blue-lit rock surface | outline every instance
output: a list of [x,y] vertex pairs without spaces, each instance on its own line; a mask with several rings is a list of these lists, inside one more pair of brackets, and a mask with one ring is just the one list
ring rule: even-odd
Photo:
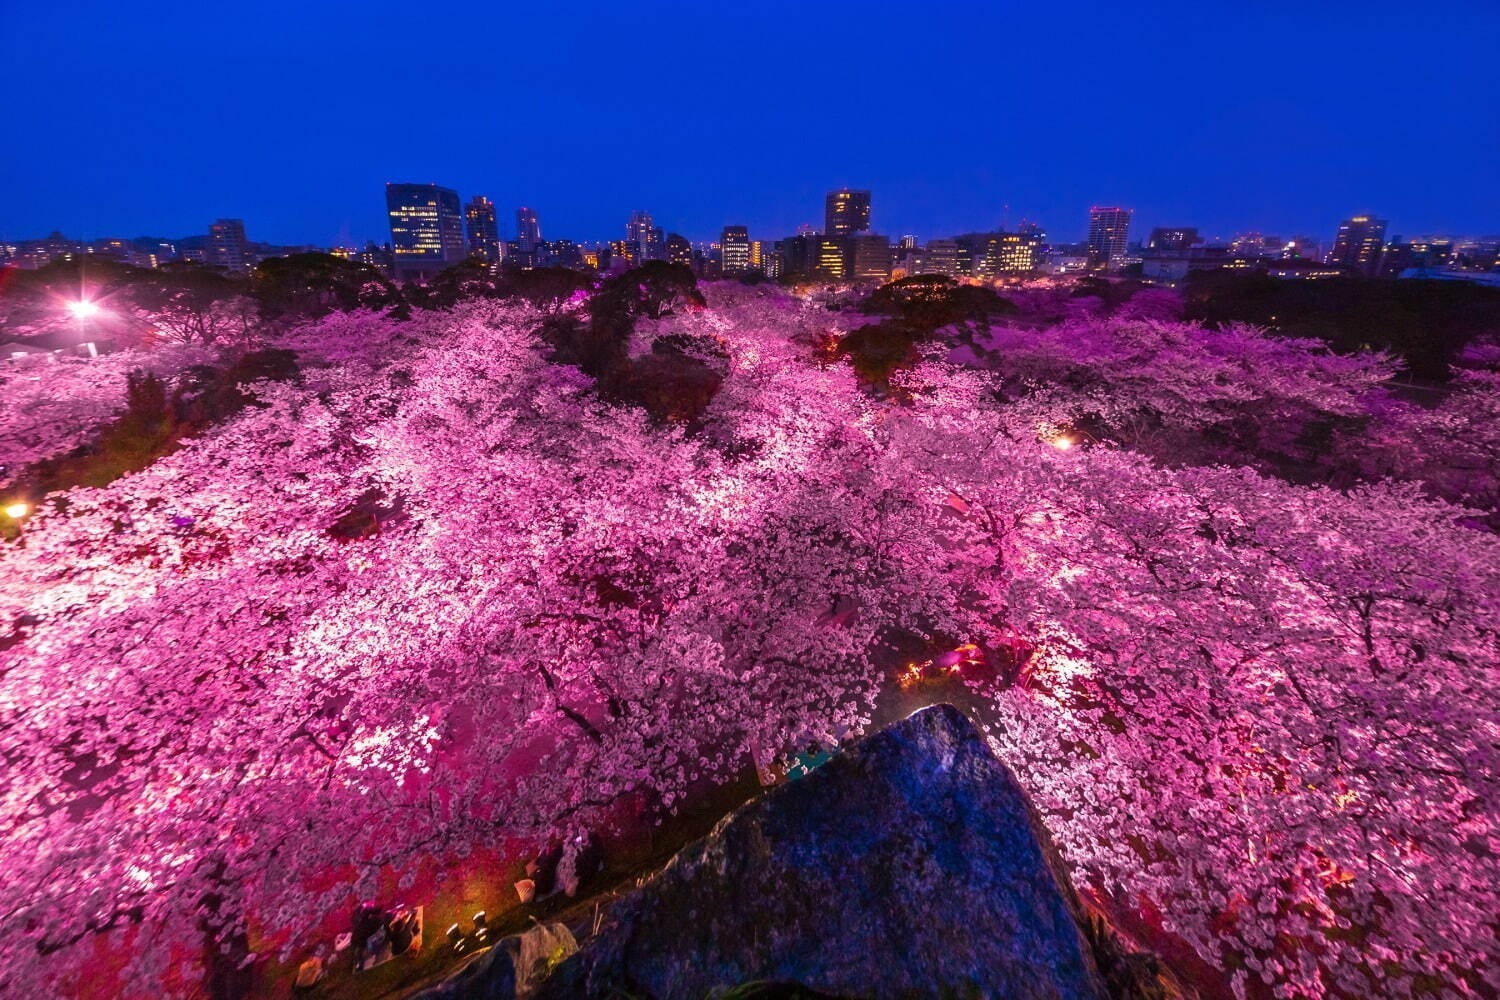
[[1006,998],[1090,998],[1104,995],[1066,878],[1050,855],[1022,790],[967,719],[952,706],[931,707],[858,743],[802,780],[778,788],[726,817],[708,837],[684,849],[640,888],[613,904],[600,930],[542,986],[543,998],[627,996],[700,1000],[713,989],[760,981],[788,982],[840,997],[950,996]]

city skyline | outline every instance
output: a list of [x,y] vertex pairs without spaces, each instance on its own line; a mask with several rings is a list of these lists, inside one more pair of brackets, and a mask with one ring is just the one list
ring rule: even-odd
[[[874,229],[929,238],[1040,219],[1056,239],[1082,240],[1089,205],[1126,205],[1141,227],[1194,226],[1210,237],[1252,230],[1332,238],[1338,221],[1365,211],[1389,220],[1391,234],[1500,232],[1493,190],[1500,139],[1472,123],[1498,118],[1483,51],[1500,13],[1481,4],[1451,4],[1440,24],[1394,4],[1339,5],[1250,15],[1165,2],[1149,10],[1086,2],[1064,19],[1039,8],[956,5],[917,19],[906,5],[884,4],[849,12],[770,6],[761,14],[656,4],[574,18],[543,10],[454,9],[451,23],[495,42],[492,59],[420,68],[401,58],[395,4],[299,12],[306,29],[287,34],[276,3],[245,14],[228,34],[220,13],[185,7],[147,25],[129,11],[88,3],[61,12],[33,4],[17,10],[0,48],[28,95],[12,109],[11,135],[26,137],[33,155],[5,157],[0,182],[26,195],[0,210],[0,237],[19,240],[57,230],[90,238],[193,233],[215,218],[239,218],[269,242],[355,245],[384,236],[385,221],[373,194],[390,181],[427,182],[538,210],[554,233],[617,239],[623,215],[645,204],[663,229],[704,241],[730,223],[777,236],[819,223],[824,192],[845,186],[879,192]],[[843,36],[861,56],[837,63],[838,89],[811,88],[806,75],[752,71],[723,82],[714,70],[724,58],[765,69],[789,59],[819,65],[810,39]],[[1400,67],[1400,84],[1352,101],[1335,69],[1346,51]],[[628,28],[644,39],[660,73],[619,85],[585,69],[618,60],[617,42]],[[385,121],[420,122],[423,141],[393,141]],[[208,49],[224,72],[210,88],[195,66]],[[1414,156],[1443,179],[1434,184],[1412,166]],[[997,71],[996,40],[1010,53]]]

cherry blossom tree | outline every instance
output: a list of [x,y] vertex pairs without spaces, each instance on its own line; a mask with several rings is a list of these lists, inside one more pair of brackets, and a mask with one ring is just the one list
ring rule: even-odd
[[1076,321],[1057,331],[993,331],[957,364],[930,346],[888,399],[875,399],[831,349],[857,319],[771,287],[708,286],[705,307],[636,323],[627,350],[644,356],[662,341],[710,366],[723,382],[692,429],[604,400],[587,374],[553,361],[537,333],[547,312],[520,302],[475,301],[401,322],[373,313],[332,314],[276,333],[303,361],[303,382],[255,385],[255,404],[111,486],[49,497],[0,555],[0,751],[7,763],[0,841],[9,881],[0,894],[0,983],[46,995],[77,993],[99,934],[130,938],[127,992],[190,993],[212,968],[299,955],[303,929],[431,857],[455,860],[506,838],[538,839],[599,817],[625,797],[668,812],[703,781],[728,779],[810,732],[861,730],[899,665],[893,643],[972,644],[1006,666],[982,687],[992,740],[1030,788],[1083,888],[1117,913],[1165,913],[1174,934],[1244,987],[1261,980],[1282,996],[1398,994],[1425,987],[1434,968],[1449,991],[1494,989],[1486,922],[1499,906],[1493,859],[1500,548],[1467,510],[1427,497],[1416,484],[1306,487],[1244,467],[1174,463],[1085,438],[1062,450],[1056,432],[1091,415],[1202,428],[1250,413],[1373,420],[1388,365],[1382,358],[1340,358],[1250,332],[1125,319]]
[[64,355],[31,356],[0,364],[0,471],[0,487],[6,484],[31,463],[59,456],[89,441],[103,423],[125,408],[127,375],[134,370],[168,377],[196,364],[208,363],[215,355],[202,347],[164,346],[153,349],[133,349],[93,358]]

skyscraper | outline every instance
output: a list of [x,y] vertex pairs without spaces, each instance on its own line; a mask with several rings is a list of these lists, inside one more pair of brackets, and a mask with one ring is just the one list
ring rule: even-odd
[[722,272],[726,277],[746,274],[750,269],[750,255],[751,249],[747,226],[725,226],[721,238]]
[[395,276],[403,279],[427,277],[463,260],[466,254],[459,196],[454,190],[431,184],[387,183],[386,189]]
[[541,243],[541,236],[538,217],[535,211],[528,207],[523,206],[516,209],[517,229],[516,245],[519,250],[528,254],[535,253]]
[[205,249],[205,261],[209,266],[222,269],[231,273],[245,273],[254,264],[242,219],[219,219],[210,226],[208,243]]
[[1366,215],[1356,215],[1340,224],[1333,248],[1327,257],[1327,262],[1367,276],[1373,275],[1380,262],[1383,248],[1387,224],[1385,220]]
[[502,244],[499,237],[496,208],[493,202],[485,196],[475,195],[468,204],[465,213],[468,232],[468,247],[470,255],[491,264],[500,263],[503,258]]
[[1133,211],[1125,208],[1096,206],[1090,209],[1090,223],[1087,241],[1088,255],[1092,264],[1107,267],[1126,254],[1129,227]]
[[636,245],[639,259],[645,261],[665,259],[665,251],[663,230],[655,225],[652,216],[644,210],[638,210],[631,213],[626,228],[626,241]]
[[867,190],[856,190],[842,189],[828,193],[825,200],[825,221],[824,236],[843,237],[871,230],[871,192]]

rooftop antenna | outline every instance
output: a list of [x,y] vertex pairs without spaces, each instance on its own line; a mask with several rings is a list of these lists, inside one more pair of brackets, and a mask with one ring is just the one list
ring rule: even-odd
[[1004,204],[1003,208],[1002,231],[1009,232],[1009,204]]

